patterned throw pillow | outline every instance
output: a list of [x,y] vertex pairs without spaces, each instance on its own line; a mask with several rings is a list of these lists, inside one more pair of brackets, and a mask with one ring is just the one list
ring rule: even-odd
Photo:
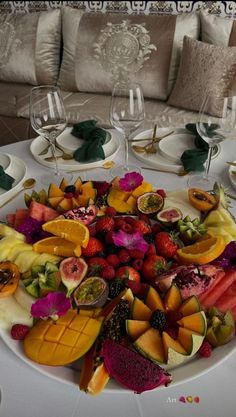
[[45,84],[56,84],[59,70],[61,37],[61,12],[59,9],[46,12],[23,14],[10,14],[4,13],[0,14],[0,81],[20,83],[27,83],[32,85]]
[[[199,111],[204,98],[208,91],[213,90],[218,97],[223,97],[231,87],[233,79],[236,74],[236,47],[231,48],[211,45],[203,42],[192,39],[186,36],[184,40],[182,55],[177,80],[168,101],[168,104],[178,107],[190,110]],[[220,107],[215,106],[210,109],[212,115],[219,116],[221,112],[222,101],[219,99],[218,106]]]
[[67,7],[63,11],[62,17],[63,25],[63,56],[59,79],[59,85],[63,90],[98,93],[110,93],[112,85],[118,78],[123,80],[130,79],[141,84],[146,97],[166,100],[173,85],[177,73],[184,34],[197,38],[199,34],[199,18],[197,14],[169,15],[130,15],[118,13],[87,13]]

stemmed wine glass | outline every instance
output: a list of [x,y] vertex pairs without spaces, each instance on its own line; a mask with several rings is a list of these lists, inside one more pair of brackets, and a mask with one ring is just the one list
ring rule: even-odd
[[194,187],[206,190],[212,190],[215,182],[221,183],[223,181],[215,174],[209,174],[214,147],[224,140],[227,139],[236,139],[236,96],[229,94],[224,97],[220,97],[212,91],[207,93],[207,94],[203,101],[199,114],[199,119],[196,125],[197,131],[204,141],[208,143],[209,147],[207,159],[204,172],[200,174],[191,175],[188,181],[188,187]]
[[142,90],[140,85],[135,83],[128,83],[126,84],[118,83],[114,85],[112,93],[110,109],[110,120],[115,129],[116,129],[124,135],[125,143],[125,158],[124,165],[112,169],[110,174],[114,177],[118,176],[121,177],[125,174],[132,171],[141,171],[136,167],[129,165],[128,146],[129,136],[136,130],[137,130],[144,120],[145,115],[144,100]]
[[[60,173],[58,163],[56,152],[56,138],[63,132],[67,125],[67,118],[65,109],[60,89],[56,86],[40,86],[32,88],[30,96],[30,119],[32,127],[38,134],[48,141],[54,163],[54,172],[55,180],[58,182],[65,178],[65,175]],[[42,182],[48,185],[52,180],[52,173],[43,175]]]

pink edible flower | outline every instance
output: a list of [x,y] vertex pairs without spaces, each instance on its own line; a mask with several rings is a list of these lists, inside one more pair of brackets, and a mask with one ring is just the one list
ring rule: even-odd
[[121,190],[126,191],[128,192],[133,190],[142,184],[143,180],[143,176],[140,174],[136,172],[129,172],[131,173],[126,173],[124,177],[119,180],[119,186]]
[[135,249],[139,249],[140,251],[145,252],[147,251],[149,245],[148,244],[144,239],[140,233],[141,232],[137,232],[130,234],[121,230],[117,232],[113,232],[112,236],[114,244],[119,247],[121,246],[131,250]]
[[44,297],[37,300],[31,307],[31,315],[36,318],[49,318],[56,319],[60,316],[65,315],[67,311],[71,308],[71,303],[70,299],[66,297],[66,295],[62,292],[50,292]]

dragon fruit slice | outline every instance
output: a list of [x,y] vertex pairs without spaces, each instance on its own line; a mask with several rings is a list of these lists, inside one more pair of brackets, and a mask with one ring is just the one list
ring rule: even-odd
[[103,357],[105,366],[110,376],[114,378],[119,383],[125,387],[139,394],[145,391],[151,390],[160,386],[163,385],[167,386],[172,380],[171,375],[158,365],[153,363],[136,352],[131,350],[126,347],[111,340],[108,339],[104,341],[102,348],[101,355]]

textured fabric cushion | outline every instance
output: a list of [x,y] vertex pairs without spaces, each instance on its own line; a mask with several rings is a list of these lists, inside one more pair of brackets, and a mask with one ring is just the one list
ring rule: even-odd
[[86,13],[66,7],[63,11],[62,17],[63,25],[63,58],[60,72],[59,85],[63,90],[99,93],[110,93],[114,81],[119,78],[125,79],[129,77],[141,84],[145,97],[166,99],[175,79],[178,66],[184,33],[197,38],[199,33],[199,20],[197,14],[174,16],[134,15],[91,13]]
[[60,54],[61,32],[61,10],[53,10],[47,12],[33,13],[24,15],[20,14],[14,15],[4,14],[0,14],[0,81],[23,83],[27,83],[32,85],[45,84],[56,84],[58,76]]
[[[236,73],[236,47],[231,48],[212,45],[186,37],[184,39],[182,55],[177,79],[168,102],[171,105],[191,110],[199,111],[203,100],[208,90],[214,90],[218,97],[222,97],[231,87],[233,79]],[[211,113],[216,116],[220,115],[220,110],[222,103],[220,99],[216,106],[212,107]]]

